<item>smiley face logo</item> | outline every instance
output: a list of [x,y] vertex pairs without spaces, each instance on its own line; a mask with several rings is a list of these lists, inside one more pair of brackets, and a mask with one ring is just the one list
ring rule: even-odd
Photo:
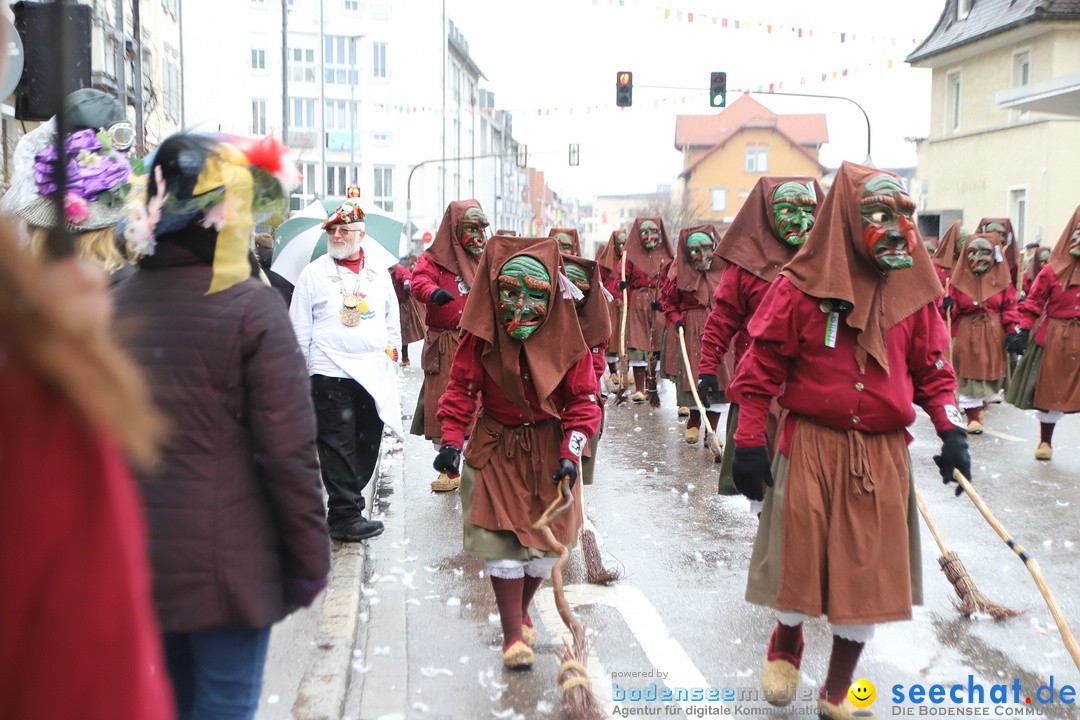
[[861,678],[851,685],[848,691],[848,698],[855,707],[862,708],[867,708],[873,703],[876,697],[876,689],[874,685],[864,678]]

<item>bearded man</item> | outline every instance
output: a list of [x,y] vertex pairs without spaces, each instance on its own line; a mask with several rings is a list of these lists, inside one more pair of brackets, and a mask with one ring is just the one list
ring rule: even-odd
[[290,317],[309,370],[318,426],[318,451],[323,482],[329,496],[327,520],[331,538],[352,543],[382,534],[384,523],[364,517],[365,500],[362,494],[377,466],[384,423],[403,440],[396,366],[401,342],[399,309],[389,270],[366,259],[362,242],[365,235],[365,215],[356,200],[346,199],[322,224],[328,235],[327,254],[311,262],[299,275],[290,308]]
[[[427,326],[421,360],[424,375],[410,432],[431,439],[436,446],[440,445],[441,428],[436,416],[439,401],[447,386],[451,366],[460,338],[459,322],[487,239],[488,220],[476,199],[452,201],[445,212],[435,238],[429,248],[421,254],[412,273],[412,293],[414,298],[426,306],[425,319]],[[434,492],[455,491],[460,485],[460,477],[455,469],[440,473],[430,486]]]
[[[962,415],[954,404],[955,376],[946,356],[948,337],[934,302],[942,292],[911,218],[916,206],[896,176],[874,168],[843,163],[824,201],[805,247],[781,270],[748,326],[751,343],[727,391],[740,406],[732,472],[737,487],[747,498],[764,501],[748,576],[746,600],[772,608],[777,618],[762,671],[762,684],[772,705],[788,705],[797,689],[803,649],[802,624],[809,617],[827,615],[833,631],[832,652],[817,708],[823,717],[847,720],[855,710],[846,695],[861,652],[877,623],[911,619],[912,604],[921,602],[921,562],[906,427],[915,421],[913,402],[925,409],[944,444],[936,461],[945,482],[951,482],[954,468],[970,477],[970,460]],[[787,413],[773,467],[764,443],[770,400],[777,397]]]
[[[716,254],[727,264],[712,299],[712,306],[705,324],[700,353],[698,391],[703,403],[725,401],[723,390],[749,345],[748,326],[766,292],[783,267],[805,243],[814,224],[814,213],[824,193],[813,177],[783,176],[760,178],[717,247]],[[733,452],[726,452],[721,465],[718,489],[721,494],[737,493],[731,474]],[[779,405],[771,404],[768,431],[770,457],[775,454],[775,439],[780,413]],[[731,403],[728,410],[726,447],[731,449],[739,411],[738,404]],[[756,514],[761,508],[755,502],[751,509]]]

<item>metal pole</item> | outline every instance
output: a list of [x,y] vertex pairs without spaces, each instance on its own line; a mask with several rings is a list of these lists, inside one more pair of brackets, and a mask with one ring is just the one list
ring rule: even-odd
[[145,138],[143,96],[142,50],[140,0],[133,0],[132,6],[133,30],[133,42],[135,51],[133,84],[135,95],[135,129],[136,133],[135,146],[139,155],[146,155]]
[[319,0],[319,29],[318,36],[322,61],[320,65],[320,116],[321,120],[320,147],[320,170],[321,176],[320,187],[322,188],[321,197],[325,198],[327,193],[326,142],[326,119],[325,82],[326,52],[324,32],[324,0]]
[[[811,97],[827,99],[835,99],[847,101],[855,105],[863,115],[866,123],[867,131],[867,150],[866,157],[864,164],[870,166],[872,165],[871,154],[871,126],[869,118],[864,108],[857,102],[851,98],[843,96],[827,95],[804,93],[795,93],[775,92],[771,91],[767,93],[755,93],[758,94],[779,95],[795,97]],[[749,94],[756,94],[750,91],[743,91]]]
[[289,109],[288,86],[289,58],[288,33],[288,0],[281,0],[282,29],[281,33],[282,41],[282,77],[281,81],[282,89],[282,142],[287,145],[289,141],[288,133],[289,129]]
[[114,35],[118,42],[120,53],[115,69],[117,81],[117,97],[126,115],[127,109],[126,64],[126,49],[124,21],[124,0],[116,0],[114,10],[116,31]]
[[70,23],[67,17],[67,0],[53,0],[50,9],[51,26],[57,30],[60,39],[55,48],[51,103],[56,109],[55,117],[57,157],[53,179],[56,187],[51,199],[53,203],[54,221],[48,232],[44,248],[47,256],[54,260],[75,255],[75,240],[65,227],[64,199],[67,189],[66,123],[64,103],[70,81],[69,72],[71,39],[68,32]]
[[[423,160],[412,167],[407,177],[407,204],[406,227],[411,227],[412,208],[411,193],[411,183],[414,172],[424,165],[432,163],[439,163],[454,162],[466,160],[472,160],[491,157],[494,158],[503,157],[502,153],[487,153],[478,155],[464,157],[436,158]],[[412,239],[410,236],[410,246],[416,250],[415,254],[419,254],[422,249],[422,244],[418,246],[412,243]]]

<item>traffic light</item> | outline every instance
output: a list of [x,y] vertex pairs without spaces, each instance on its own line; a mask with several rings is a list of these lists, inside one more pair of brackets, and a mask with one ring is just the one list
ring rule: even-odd
[[713,107],[726,107],[726,72],[712,72],[710,78],[710,105]]
[[569,146],[569,166],[578,166],[579,164],[580,152],[579,143],[571,143]]
[[527,144],[519,144],[517,147],[517,156],[516,161],[517,167],[523,169],[527,167]]
[[632,72],[628,71],[617,71],[616,98],[616,105],[619,107],[630,107],[632,104],[632,92],[633,88],[632,81]]

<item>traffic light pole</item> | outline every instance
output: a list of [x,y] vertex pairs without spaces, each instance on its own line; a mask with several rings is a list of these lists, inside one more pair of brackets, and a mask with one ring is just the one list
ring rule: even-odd
[[867,152],[864,164],[872,167],[871,152],[871,126],[868,115],[863,107],[857,102],[851,98],[844,96],[825,95],[805,93],[794,93],[776,92],[772,91],[755,93],[751,91],[743,91],[749,94],[782,95],[792,97],[811,97],[815,98],[843,100],[851,103],[857,107],[863,115],[866,123],[867,131]]
[[445,158],[439,158],[423,160],[412,167],[407,177],[407,204],[406,227],[410,229],[409,245],[411,249],[416,249],[413,247],[411,215],[412,204],[411,195],[411,183],[414,172],[421,167],[428,164],[453,162],[489,158],[508,157],[503,153],[488,153],[479,155]]

